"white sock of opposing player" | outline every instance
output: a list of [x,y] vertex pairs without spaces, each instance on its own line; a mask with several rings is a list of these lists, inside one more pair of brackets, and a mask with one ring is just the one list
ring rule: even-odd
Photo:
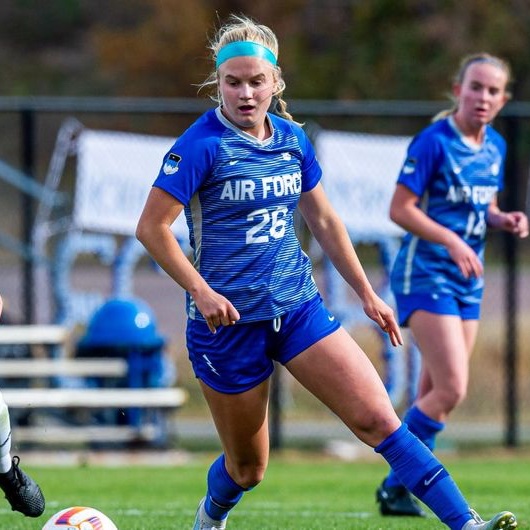
[[0,473],[5,473],[9,471],[12,465],[10,452],[11,450],[11,432],[9,412],[7,405],[4,400],[0,392]]

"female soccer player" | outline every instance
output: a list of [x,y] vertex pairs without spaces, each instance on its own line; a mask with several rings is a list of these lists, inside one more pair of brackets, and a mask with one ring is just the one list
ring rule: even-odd
[[[18,511],[27,516],[34,517],[38,517],[44,512],[45,506],[45,501],[40,487],[24,472],[20,469],[19,464],[20,460],[18,456],[11,457],[11,430],[9,412],[7,405],[4,401],[0,392],[0,486],[13,511]],[[2,313],[3,305],[2,298],[0,296],[0,317]]]
[[[449,414],[465,397],[468,385],[470,356],[476,341],[483,290],[483,267],[486,227],[504,230],[524,239],[528,234],[528,218],[522,211],[502,212],[497,205],[497,193],[502,189],[506,143],[490,124],[509,98],[507,87],[510,80],[510,69],[503,60],[485,53],[464,57],[454,83],[455,108],[438,115],[434,122],[413,139],[397,182],[390,209],[390,217],[407,231],[392,270],[391,284],[396,300],[400,325],[409,326],[422,354],[422,370],[416,401],[403,418],[410,430],[432,450]],[[423,515],[422,511],[392,470],[376,493],[383,515]]]
[[[472,511],[444,467],[397,417],[380,378],[366,355],[324,306],[312,276],[310,261],[296,238],[293,217],[297,206],[316,239],[360,298],[366,314],[387,331],[394,346],[403,342],[392,311],[374,292],[357,257],[346,230],[324,194],[320,168],[306,134],[287,112],[282,96],[285,85],[277,62],[278,42],[272,30],[245,17],[233,16],[219,31],[211,46],[216,69],[206,84],[214,85],[220,105],[201,116],[176,142],[165,157],[138,224],[137,236],[152,256],[187,293],[187,344],[190,360],[212,414],[224,450],[213,463],[207,475],[207,495],[200,501],[193,529],[225,529],[229,511],[263,479],[269,458],[268,407],[269,382],[274,360],[283,363],[295,378],[340,417],[356,436],[382,454],[403,481],[453,530],[516,529],[515,517],[506,511],[483,523]],[[189,228],[193,259],[191,264],[171,232],[171,224],[184,210]]]

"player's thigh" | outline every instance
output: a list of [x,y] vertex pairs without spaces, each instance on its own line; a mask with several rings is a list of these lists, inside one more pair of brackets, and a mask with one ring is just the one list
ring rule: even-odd
[[464,338],[468,354],[468,357],[471,357],[476,343],[479,327],[479,320],[464,320],[463,323]]
[[393,409],[385,388],[375,368],[364,352],[342,327],[320,340],[295,357],[285,365],[299,382],[343,420],[350,429],[365,442],[374,446],[400,426],[400,422]]
[[410,327],[422,356],[422,361],[432,383],[435,387],[461,385],[466,386],[468,378],[469,350],[463,322],[458,315],[444,315],[418,310],[410,317]]
[[268,421],[268,406],[269,380],[266,380],[255,387],[244,392],[232,394],[218,392],[201,381],[200,383],[203,394],[208,404],[228,462],[232,462],[237,465],[242,462],[247,462],[251,465],[260,466],[266,466],[268,459],[269,444]]

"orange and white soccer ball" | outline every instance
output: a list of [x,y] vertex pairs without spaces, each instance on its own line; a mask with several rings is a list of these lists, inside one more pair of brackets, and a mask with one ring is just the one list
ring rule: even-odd
[[117,530],[116,525],[105,515],[94,508],[78,506],[74,506],[62,510],[53,515],[43,526],[42,530]]

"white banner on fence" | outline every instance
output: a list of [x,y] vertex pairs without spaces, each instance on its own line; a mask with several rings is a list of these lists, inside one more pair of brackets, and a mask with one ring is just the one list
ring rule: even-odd
[[[73,220],[76,227],[82,229],[130,236],[134,235],[137,223],[148,194],[161,166],[163,157],[175,141],[175,138],[110,131],[84,130],[78,138],[77,153],[78,161]],[[188,240],[188,231],[183,213],[172,226],[175,234],[179,239]]]
[[[78,162],[74,210],[74,225],[80,229],[127,235],[134,235],[137,222],[152,184],[158,172],[164,155],[174,142],[174,138],[110,131],[84,130],[79,137],[77,146]],[[323,184],[331,201],[346,224],[353,239],[369,241],[383,237],[402,236],[402,230],[389,219],[388,210],[396,179],[410,141],[409,137],[353,133],[337,131],[320,131],[315,143],[319,161],[324,171]],[[187,240],[188,234],[185,218],[181,214],[173,227],[177,238]]]
[[389,219],[389,208],[397,177],[405,158],[407,147],[410,141],[410,137],[354,133],[324,130],[319,132],[315,144],[318,158],[323,170],[323,185],[330,200],[345,223],[352,238],[359,241],[373,241],[384,237],[399,236],[403,234],[402,230]]

